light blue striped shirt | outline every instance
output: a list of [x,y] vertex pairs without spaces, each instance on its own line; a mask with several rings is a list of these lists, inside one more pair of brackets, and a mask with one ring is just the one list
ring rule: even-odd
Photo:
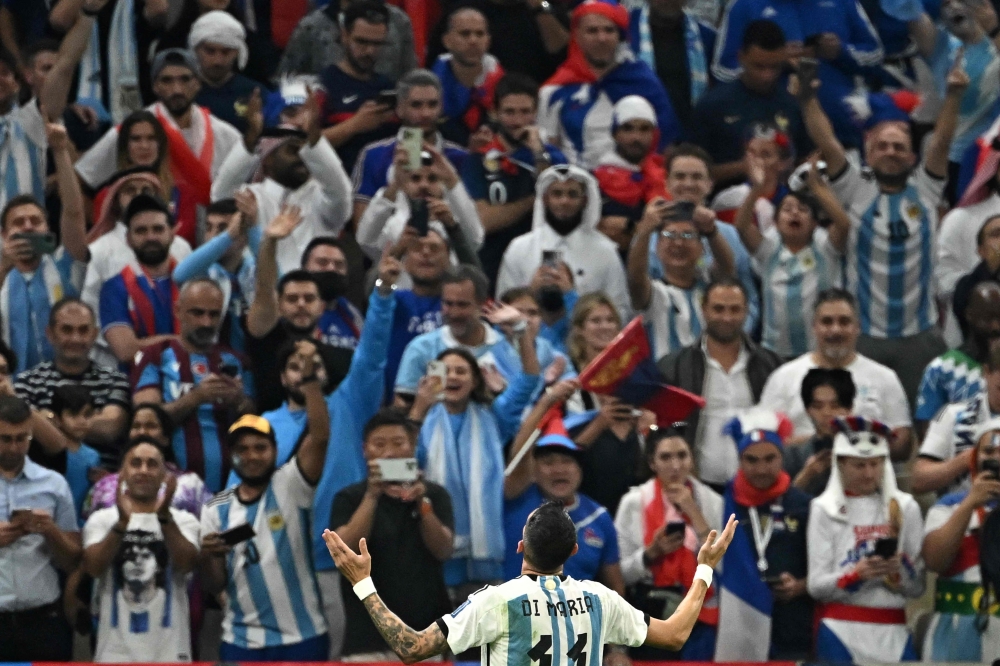
[[21,194],[29,194],[34,196],[36,200],[43,202],[45,197],[46,158],[47,142],[45,131],[45,124],[37,105],[36,100],[33,98],[23,106],[17,106],[4,116],[0,116],[0,208],[6,205],[9,200]]

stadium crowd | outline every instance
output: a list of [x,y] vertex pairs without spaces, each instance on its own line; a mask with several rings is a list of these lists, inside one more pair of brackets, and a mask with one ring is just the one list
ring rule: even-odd
[[[1000,655],[1000,199],[1000,1],[975,0],[450,0],[386,4],[381,0],[0,0],[0,661],[92,660],[103,662],[398,660],[335,567],[321,534],[333,529],[349,547],[372,544],[372,578],[388,607],[418,629],[455,610],[474,589],[520,575],[522,526],[547,499],[565,503],[579,541],[564,574],[602,583],[651,616],[667,618],[692,584],[699,545],[734,512],[741,523],[690,639],[679,652],[614,646],[590,659],[613,666],[644,660],[988,661]],[[648,407],[640,392],[604,392],[584,371],[614,366],[613,340],[638,316],[660,381],[698,398],[682,423]],[[567,637],[527,650],[522,662],[549,663]],[[915,623],[906,610],[933,585],[933,609]],[[576,613],[576,601],[553,597],[554,616]]]

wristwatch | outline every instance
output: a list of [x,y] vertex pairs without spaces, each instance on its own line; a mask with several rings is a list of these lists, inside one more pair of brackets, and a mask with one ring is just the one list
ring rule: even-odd
[[542,14],[547,14],[551,15],[553,12],[553,8],[551,3],[547,0],[541,0],[541,1],[534,11],[535,15]]

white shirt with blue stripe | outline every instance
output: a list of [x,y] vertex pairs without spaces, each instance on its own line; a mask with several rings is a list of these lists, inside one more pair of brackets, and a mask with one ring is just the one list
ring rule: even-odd
[[453,653],[458,654],[475,646],[487,646],[488,652],[481,662],[493,666],[601,666],[604,645],[641,646],[646,639],[648,628],[648,616],[630,605],[616,593],[599,583],[591,581],[579,581],[567,576],[520,576],[499,586],[487,586],[470,595],[460,607],[437,621]]
[[762,279],[763,302],[763,325],[762,346],[784,357],[798,356],[815,347],[811,323],[812,312],[818,293],[840,283],[840,255],[830,242],[827,231],[821,228],[815,230],[810,244],[794,254],[783,244],[776,228],[772,227],[763,233],[763,238],[754,255],[754,269]]
[[699,278],[691,288],[684,289],[661,280],[651,280],[650,302],[643,314],[645,324],[653,342],[654,358],[658,360],[683,347],[691,345],[698,340],[704,327],[704,319],[701,305],[706,281]]
[[915,335],[930,329],[937,321],[934,274],[935,248],[935,232],[938,222],[937,210],[947,180],[930,175],[923,165],[918,166],[909,178],[903,190],[897,193],[882,193],[873,174],[849,163],[844,172],[830,184],[851,218],[851,228],[846,255],[845,288],[857,296],[862,334],[878,338],[897,338]]
[[310,528],[315,487],[306,480],[299,469],[297,458],[293,458],[276,471],[262,496],[255,502],[246,505],[239,499],[235,488],[218,493],[202,511],[202,534],[220,532],[249,522],[256,533],[253,538],[235,546],[226,558],[227,580],[222,641],[248,650],[291,645],[325,634],[327,630],[312,562]]
[[45,201],[46,160],[47,141],[44,122],[35,99],[33,98],[23,106],[17,106],[0,118],[0,208],[6,205],[9,200],[21,194],[29,194],[39,201]]

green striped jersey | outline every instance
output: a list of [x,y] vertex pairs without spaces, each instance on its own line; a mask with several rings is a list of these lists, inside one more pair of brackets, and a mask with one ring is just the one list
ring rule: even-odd
[[497,586],[487,586],[474,593],[456,610],[437,621],[452,651],[457,654],[475,646],[486,646],[483,663],[492,666],[600,666],[605,644],[639,646],[646,640],[649,618],[630,605],[616,593],[597,582],[576,580],[566,576],[522,576]]

